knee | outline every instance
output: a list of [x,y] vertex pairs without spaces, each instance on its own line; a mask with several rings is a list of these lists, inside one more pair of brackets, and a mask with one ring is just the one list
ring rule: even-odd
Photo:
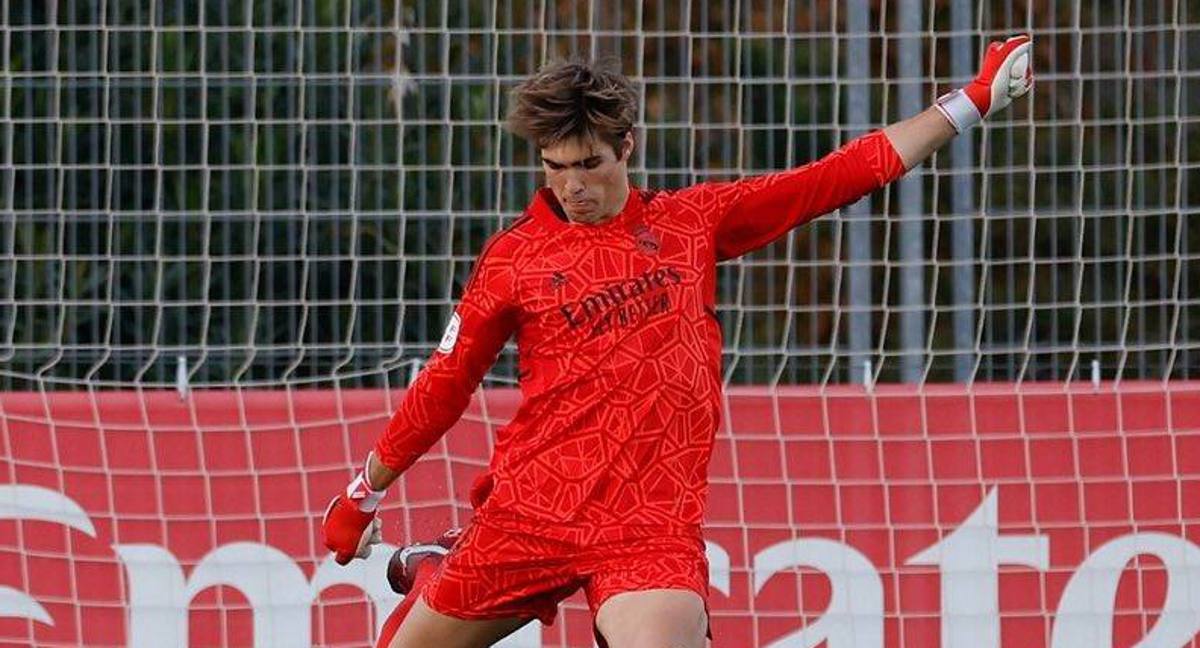
[[626,593],[615,596],[602,605],[596,616],[596,628],[610,648],[705,648],[708,623],[707,613],[702,599],[696,593],[671,590]]
[[704,631],[697,633],[679,628],[668,630],[661,628],[627,628],[622,632],[611,633],[617,636],[606,637],[609,648],[705,648],[706,638]]
[[704,640],[692,641],[675,638],[665,638],[647,635],[645,636],[635,636],[623,642],[609,642],[609,648],[704,648]]

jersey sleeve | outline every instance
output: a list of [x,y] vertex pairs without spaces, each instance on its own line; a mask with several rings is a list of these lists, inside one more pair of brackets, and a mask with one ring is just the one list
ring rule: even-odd
[[375,447],[376,458],[391,470],[402,472],[410,466],[436,442],[459,419],[469,403],[471,396],[516,327],[517,313],[514,298],[514,272],[512,260],[496,250],[496,241],[501,234],[492,239],[481,254],[439,345],[408,390]]
[[714,194],[708,202],[717,210],[710,224],[715,229],[714,237],[718,261],[730,259],[765,246],[795,227],[848,204],[902,176],[905,171],[902,160],[890,141],[882,131],[875,131],[853,140],[834,152],[806,165],[790,170],[743,179],[733,182],[707,185]]

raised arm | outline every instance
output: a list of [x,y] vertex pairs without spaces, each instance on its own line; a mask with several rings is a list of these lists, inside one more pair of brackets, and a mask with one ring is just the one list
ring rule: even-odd
[[882,130],[901,160],[905,171],[911,169],[920,164],[953,138],[958,133],[938,108],[933,106],[910,118],[891,124]]
[[967,86],[939,97],[934,106],[913,117],[888,126],[883,130],[903,160],[906,171],[920,164],[953,137],[990,115],[1008,106],[1013,99],[1027,93],[1032,86],[1033,79],[1030,58],[1031,38],[1022,34],[1003,41],[990,43],[985,53],[978,76]]
[[481,255],[437,349],[411,386],[366,460],[365,468],[330,504],[323,521],[325,545],[334,551],[337,562],[345,564],[355,557],[366,557],[379,537],[375,511],[388,486],[423,454],[460,418],[482,378],[516,327],[517,314],[513,299],[513,270],[506,253],[495,249],[503,246],[502,233],[492,239]]
[[714,238],[717,260],[724,260],[736,257],[767,245],[793,228],[850,203],[900,177],[905,171],[901,157],[883,132],[875,131],[852,141],[825,157],[798,168],[717,185],[700,185],[696,189],[711,191],[714,195],[710,203],[716,206],[717,215]]
[[921,113],[854,140],[834,152],[804,167],[719,185],[702,185],[697,189],[712,192],[717,209],[715,240],[718,260],[732,258],[764,246],[795,227],[855,201],[900,177],[906,171],[920,164],[955,135],[1010,104],[1013,98],[1026,94],[1032,85],[1032,67],[1029,63],[1030,37],[1020,36],[988,45],[979,74],[968,86],[940,97],[935,105]]

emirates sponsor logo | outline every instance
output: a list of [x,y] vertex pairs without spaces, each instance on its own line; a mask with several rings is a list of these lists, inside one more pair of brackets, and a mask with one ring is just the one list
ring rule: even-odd
[[644,322],[651,317],[670,310],[672,302],[668,288],[682,284],[682,276],[676,268],[668,266],[644,273],[632,278],[609,284],[576,301],[569,302],[560,306],[560,313],[571,329],[588,328],[590,337],[594,337],[616,328],[630,327]]

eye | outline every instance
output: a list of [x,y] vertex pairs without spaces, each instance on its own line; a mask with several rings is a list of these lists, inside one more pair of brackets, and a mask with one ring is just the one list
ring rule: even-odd
[[564,167],[559,164],[543,160],[548,169],[556,171],[560,170]]
[[601,159],[597,157],[592,157],[594,158],[589,158],[584,161],[583,165],[585,169],[593,169],[599,166],[601,162]]

